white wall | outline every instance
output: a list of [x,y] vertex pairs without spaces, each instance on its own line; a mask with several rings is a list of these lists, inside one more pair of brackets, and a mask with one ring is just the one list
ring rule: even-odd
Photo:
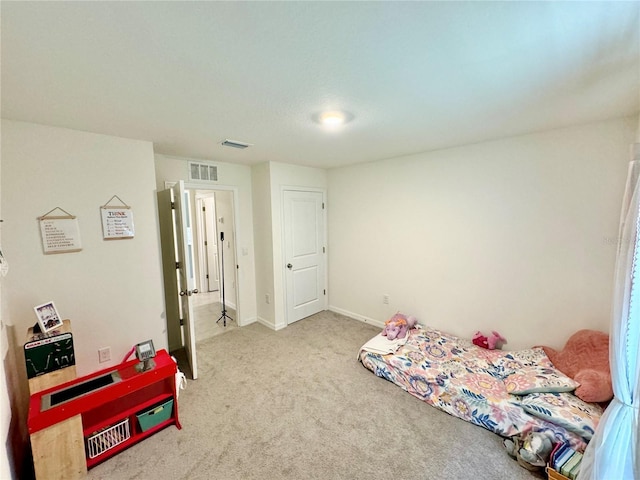
[[[8,479],[12,478],[12,471],[14,470],[10,427],[11,421],[11,408],[9,396],[10,388],[7,382],[5,370],[12,367],[8,362],[14,357],[8,355],[9,351],[8,332],[4,320],[5,316],[4,309],[5,305],[2,301],[2,288],[4,281],[4,277],[0,276],[0,357],[1,361],[0,370],[0,436],[3,446],[0,456],[0,479]],[[2,223],[0,223],[0,251],[2,243]],[[0,219],[2,218],[1,197],[0,198]],[[0,169],[0,186],[1,184],[1,167]],[[0,164],[2,156],[0,154]]]
[[[18,327],[17,333],[22,341],[28,327],[37,321],[32,307],[52,299],[63,318],[71,318],[78,374],[82,375],[119,362],[134,343],[152,338],[157,348],[167,348],[164,329],[162,285],[155,194],[153,147],[150,143],[45,126],[2,120],[2,152],[3,156],[2,199],[5,230],[3,234],[4,250],[11,264],[11,271],[5,282],[10,322]],[[83,251],[75,253],[44,255],[37,218],[57,206],[78,217]],[[115,194],[134,209],[135,239],[104,241],[99,208]],[[113,361],[106,365],[98,363],[97,348],[111,346]]]
[[[609,326],[619,212],[629,158],[629,145],[633,142],[638,119],[628,118],[330,170],[329,175],[329,278],[331,309],[379,324],[397,311],[416,315],[422,322],[470,338],[476,330],[497,330],[507,337],[509,350],[539,344],[561,346],[569,335],[579,328],[593,328],[608,331]],[[383,294],[390,295],[390,305],[383,305]]]
[[[273,246],[272,223],[270,163],[267,162],[252,166],[252,184],[254,217],[253,222],[254,233],[256,240],[255,247],[256,273],[257,311],[258,321],[275,329],[275,319],[273,273]],[[270,297],[267,304],[266,296]]]
[[217,189],[233,191],[238,203],[234,203],[236,218],[236,229],[238,253],[237,260],[239,267],[237,274],[238,295],[240,302],[238,306],[239,319],[235,319],[240,326],[247,325],[256,321],[256,289],[253,228],[252,221],[253,215],[251,173],[251,168],[247,166],[210,161],[205,162],[218,166],[218,181],[214,184],[189,184],[188,161],[193,159],[156,155],[155,160],[157,190],[163,190],[165,181],[172,182],[183,180],[189,189],[210,187]]
[[[236,286],[237,278],[236,280],[237,269],[235,268],[237,260],[239,256],[236,251],[236,228],[234,224],[233,207],[233,196],[231,191],[219,191],[215,194],[218,240],[220,237],[220,232],[224,232],[224,236],[225,240],[221,244],[219,251],[224,253],[225,302],[227,307],[236,308],[237,291]],[[221,261],[220,255],[218,260]]]
[[[11,330],[10,355],[14,355],[19,369],[11,375],[21,383],[21,393],[11,400],[24,429],[28,391],[22,349],[28,327],[36,322],[33,306],[53,300],[62,317],[71,319],[78,376],[119,363],[134,343],[152,338],[157,348],[166,348],[166,339],[157,214],[156,209],[153,148],[151,143],[26,123],[2,120],[2,166],[3,250],[12,268],[3,283],[4,322]],[[57,206],[78,217],[82,252],[44,256],[37,218]],[[131,206],[134,213],[135,239],[104,241],[99,208],[115,194]],[[99,364],[97,350],[107,346],[111,347],[111,362]]]

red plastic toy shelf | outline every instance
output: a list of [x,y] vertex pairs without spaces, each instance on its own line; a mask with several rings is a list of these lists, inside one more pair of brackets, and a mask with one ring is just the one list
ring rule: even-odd
[[[139,363],[136,359],[91,374],[52,388],[33,394],[30,399],[28,419],[28,431],[32,434],[55,425],[77,415],[81,415],[83,435],[86,438],[127,418],[130,437],[94,458],[87,458],[87,464],[89,468],[162,429],[173,424],[180,429],[175,381],[176,364],[165,350],[158,350],[155,360],[155,367],[147,371],[138,372],[135,366]],[[69,399],[47,409],[42,410],[42,398],[52,394],[57,394],[66,389],[109,374],[114,372],[119,379],[107,385]],[[143,431],[138,423],[137,415],[173,399],[171,412],[168,419],[159,419],[158,423]]]

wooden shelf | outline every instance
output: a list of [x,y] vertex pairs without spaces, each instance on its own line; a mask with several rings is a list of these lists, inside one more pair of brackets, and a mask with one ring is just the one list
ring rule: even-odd
[[[30,438],[33,457],[35,474],[37,479],[59,479],[72,480],[85,478],[87,470],[84,449],[84,439],[82,435],[81,416],[77,415],[63,421],[54,428],[47,428],[31,434]],[[75,380],[77,376],[75,364],[67,367],[34,377],[28,379],[30,395]],[[60,333],[71,333],[71,320],[65,319]],[[33,328],[28,328],[26,343],[34,340]]]

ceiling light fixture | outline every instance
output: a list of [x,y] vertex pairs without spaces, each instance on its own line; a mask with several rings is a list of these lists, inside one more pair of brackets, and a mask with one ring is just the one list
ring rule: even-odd
[[220,144],[223,146],[231,147],[240,149],[244,149],[252,145],[248,143],[236,141],[234,140],[226,139]]
[[342,125],[345,121],[345,116],[343,112],[337,111],[329,111],[321,114],[320,116],[320,120],[322,124],[330,126]]
[[353,119],[353,115],[347,112],[338,110],[331,110],[318,113],[312,116],[312,117],[315,122],[328,127],[336,127],[347,123]]

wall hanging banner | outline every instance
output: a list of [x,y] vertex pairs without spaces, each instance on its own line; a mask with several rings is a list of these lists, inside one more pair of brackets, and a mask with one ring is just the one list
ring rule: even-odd
[[[106,204],[101,207],[103,234],[103,239],[126,239],[134,237],[134,233],[133,212],[130,207],[125,203],[115,194]],[[109,204],[114,198],[118,199],[124,206],[113,206]]]
[[[82,250],[78,223],[77,218],[59,207],[56,207],[44,215],[38,218],[39,221],[44,253],[49,254],[78,252]],[[65,215],[49,215],[56,210],[62,211]]]

